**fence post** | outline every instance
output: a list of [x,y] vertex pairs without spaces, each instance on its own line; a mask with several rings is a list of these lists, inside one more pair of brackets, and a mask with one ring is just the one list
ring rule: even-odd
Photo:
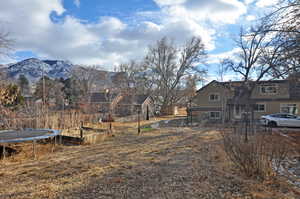
[[191,109],[191,127],[193,123],[193,111]]
[[146,120],[150,120],[149,111],[149,106],[147,104],[146,115]]
[[3,159],[7,158],[6,157],[6,153],[5,144],[3,144]]
[[109,134],[112,134],[112,122],[110,120],[109,127]]
[[138,136],[141,132],[140,125],[140,110],[138,110]]
[[83,136],[83,121],[81,121],[80,124],[80,137],[82,140]]

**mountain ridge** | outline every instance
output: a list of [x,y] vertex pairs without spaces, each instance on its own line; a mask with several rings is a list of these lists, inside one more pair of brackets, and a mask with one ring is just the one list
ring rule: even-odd
[[52,79],[59,79],[61,78],[66,79],[70,77],[72,70],[79,74],[80,79],[80,75],[85,75],[85,72],[93,74],[95,79],[94,82],[94,87],[95,91],[97,91],[105,88],[118,87],[123,83],[126,78],[126,73],[122,72],[114,72],[105,70],[102,68],[86,68],[83,66],[73,64],[69,61],[57,60],[41,60],[37,58],[29,58],[15,63],[4,65],[0,68],[0,72],[5,73],[7,77],[11,80],[16,82],[20,75],[24,75],[28,80],[30,84],[34,84],[44,75]]
[[59,78],[63,78],[65,79],[69,77],[70,77],[70,73],[73,68],[76,66],[72,64],[72,63],[68,61],[58,60],[42,60],[35,58],[29,58],[13,64],[9,64],[6,70],[7,76],[12,79],[18,79],[20,75],[24,75],[30,82],[35,82],[39,80],[43,75],[47,76],[53,79]]

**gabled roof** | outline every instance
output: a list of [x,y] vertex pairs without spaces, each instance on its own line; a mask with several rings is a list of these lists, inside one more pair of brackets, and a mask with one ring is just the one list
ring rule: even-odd
[[126,95],[120,100],[119,104],[128,104],[141,105],[151,96],[147,95]]
[[204,86],[197,90],[196,93],[197,93],[203,90],[210,85],[214,83],[220,83],[218,81],[214,80]]
[[[243,83],[246,83],[243,81],[234,81],[220,82],[216,80],[214,80],[212,81],[195,92],[199,92],[203,90],[210,85],[214,83],[219,85],[224,86],[228,88],[233,88],[231,87],[236,88],[242,86]],[[258,82],[253,81],[249,81],[249,83],[261,84],[274,83],[285,83],[289,81],[287,80],[271,80],[265,81],[267,80],[263,80]]]
[[114,101],[114,99],[119,95],[116,93],[108,94],[103,92],[101,93],[91,93],[90,102],[93,103],[108,103]]

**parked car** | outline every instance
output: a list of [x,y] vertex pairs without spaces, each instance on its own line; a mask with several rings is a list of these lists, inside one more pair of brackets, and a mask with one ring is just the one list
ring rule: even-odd
[[263,125],[266,125],[272,127],[282,126],[285,127],[300,127],[300,118],[299,116],[285,113],[275,113],[277,114],[273,114],[262,116],[261,115],[261,120],[260,120]]

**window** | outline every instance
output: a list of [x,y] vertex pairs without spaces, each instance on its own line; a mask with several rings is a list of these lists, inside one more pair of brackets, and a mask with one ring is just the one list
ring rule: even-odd
[[282,113],[297,114],[298,114],[298,109],[297,104],[281,104],[280,110]]
[[286,114],[285,118],[292,119],[296,119],[297,117],[298,116],[287,114]]
[[277,86],[275,85],[264,85],[260,87],[260,90],[262,94],[276,94],[277,92]]
[[255,104],[254,109],[255,112],[265,112],[266,110],[266,105],[264,104]]
[[210,119],[220,119],[221,116],[221,112],[217,111],[213,112],[209,112]]
[[284,114],[272,114],[269,116],[273,117],[278,118],[283,118],[284,116]]
[[220,98],[219,94],[215,93],[214,94],[210,94],[209,99],[209,101],[219,101],[220,99]]

